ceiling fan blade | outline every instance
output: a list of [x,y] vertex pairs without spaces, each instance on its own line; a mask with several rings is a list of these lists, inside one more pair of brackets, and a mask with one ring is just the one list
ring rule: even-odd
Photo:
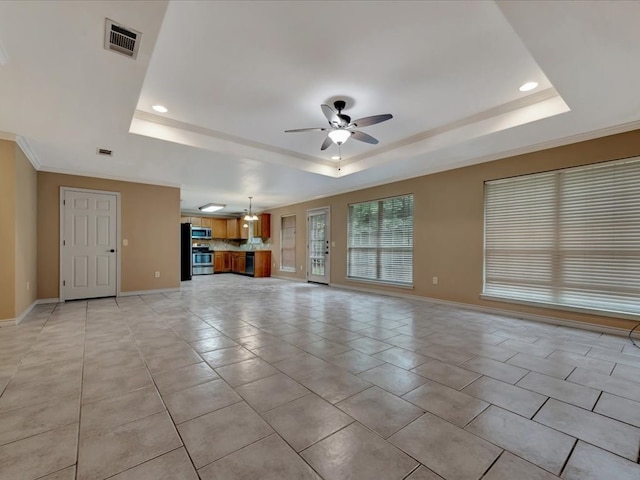
[[319,127],[315,128],[307,128],[299,129],[285,130],[285,133],[305,132],[314,131],[326,131],[329,129],[322,127]]
[[321,150],[323,151],[327,149],[333,142],[330,137],[327,136],[327,137],[324,141],[321,146]]
[[382,114],[361,118],[353,121],[352,125],[359,127],[363,127],[383,122],[394,117],[390,114]]
[[363,132],[359,131],[354,131],[352,135],[352,139],[353,138],[360,141],[371,144],[377,144],[379,143],[377,139]]
[[322,104],[321,107],[323,113],[329,122],[330,124],[341,125],[342,121],[335,111],[329,106],[325,104]]

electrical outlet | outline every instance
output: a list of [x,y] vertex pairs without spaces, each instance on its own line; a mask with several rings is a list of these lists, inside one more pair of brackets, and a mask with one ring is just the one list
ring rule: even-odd
[[30,289],[30,283],[28,280],[26,283],[26,290],[29,291]]
[[155,273],[155,278],[159,278],[160,277],[160,273],[161,272],[157,271]]
[[439,280],[437,276],[433,276],[435,277],[432,277],[432,283],[435,285],[437,285]]
[[122,242],[123,246],[128,246],[128,239],[123,239]]
[[303,265],[299,265],[301,266],[299,268],[301,272],[303,269]]
[[272,265],[272,268],[275,268],[276,266],[276,265],[274,262]]

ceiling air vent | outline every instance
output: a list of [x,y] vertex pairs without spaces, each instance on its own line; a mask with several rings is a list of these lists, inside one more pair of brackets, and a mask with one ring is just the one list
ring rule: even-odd
[[136,59],[139,47],[141,37],[141,33],[132,29],[116,23],[110,19],[106,19],[105,32],[105,49],[114,51],[132,58]]
[[99,155],[108,156],[113,156],[113,154],[112,150],[102,148],[98,148],[97,150],[97,154]]

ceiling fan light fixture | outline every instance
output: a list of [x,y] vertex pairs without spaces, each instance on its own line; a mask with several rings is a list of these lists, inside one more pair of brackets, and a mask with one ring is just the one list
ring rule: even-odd
[[337,129],[329,132],[328,135],[335,144],[340,145],[344,143],[352,134],[352,132],[348,130],[342,129]]
[[209,204],[207,204],[199,207],[199,210],[205,212],[211,213],[222,209],[226,207],[226,204],[207,203]]

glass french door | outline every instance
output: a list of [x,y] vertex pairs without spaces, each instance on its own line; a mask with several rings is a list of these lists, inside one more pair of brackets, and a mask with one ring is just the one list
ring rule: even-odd
[[307,275],[307,281],[328,284],[330,280],[329,263],[330,241],[330,216],[329,207],[307,210],[307,228],[308,250]]

